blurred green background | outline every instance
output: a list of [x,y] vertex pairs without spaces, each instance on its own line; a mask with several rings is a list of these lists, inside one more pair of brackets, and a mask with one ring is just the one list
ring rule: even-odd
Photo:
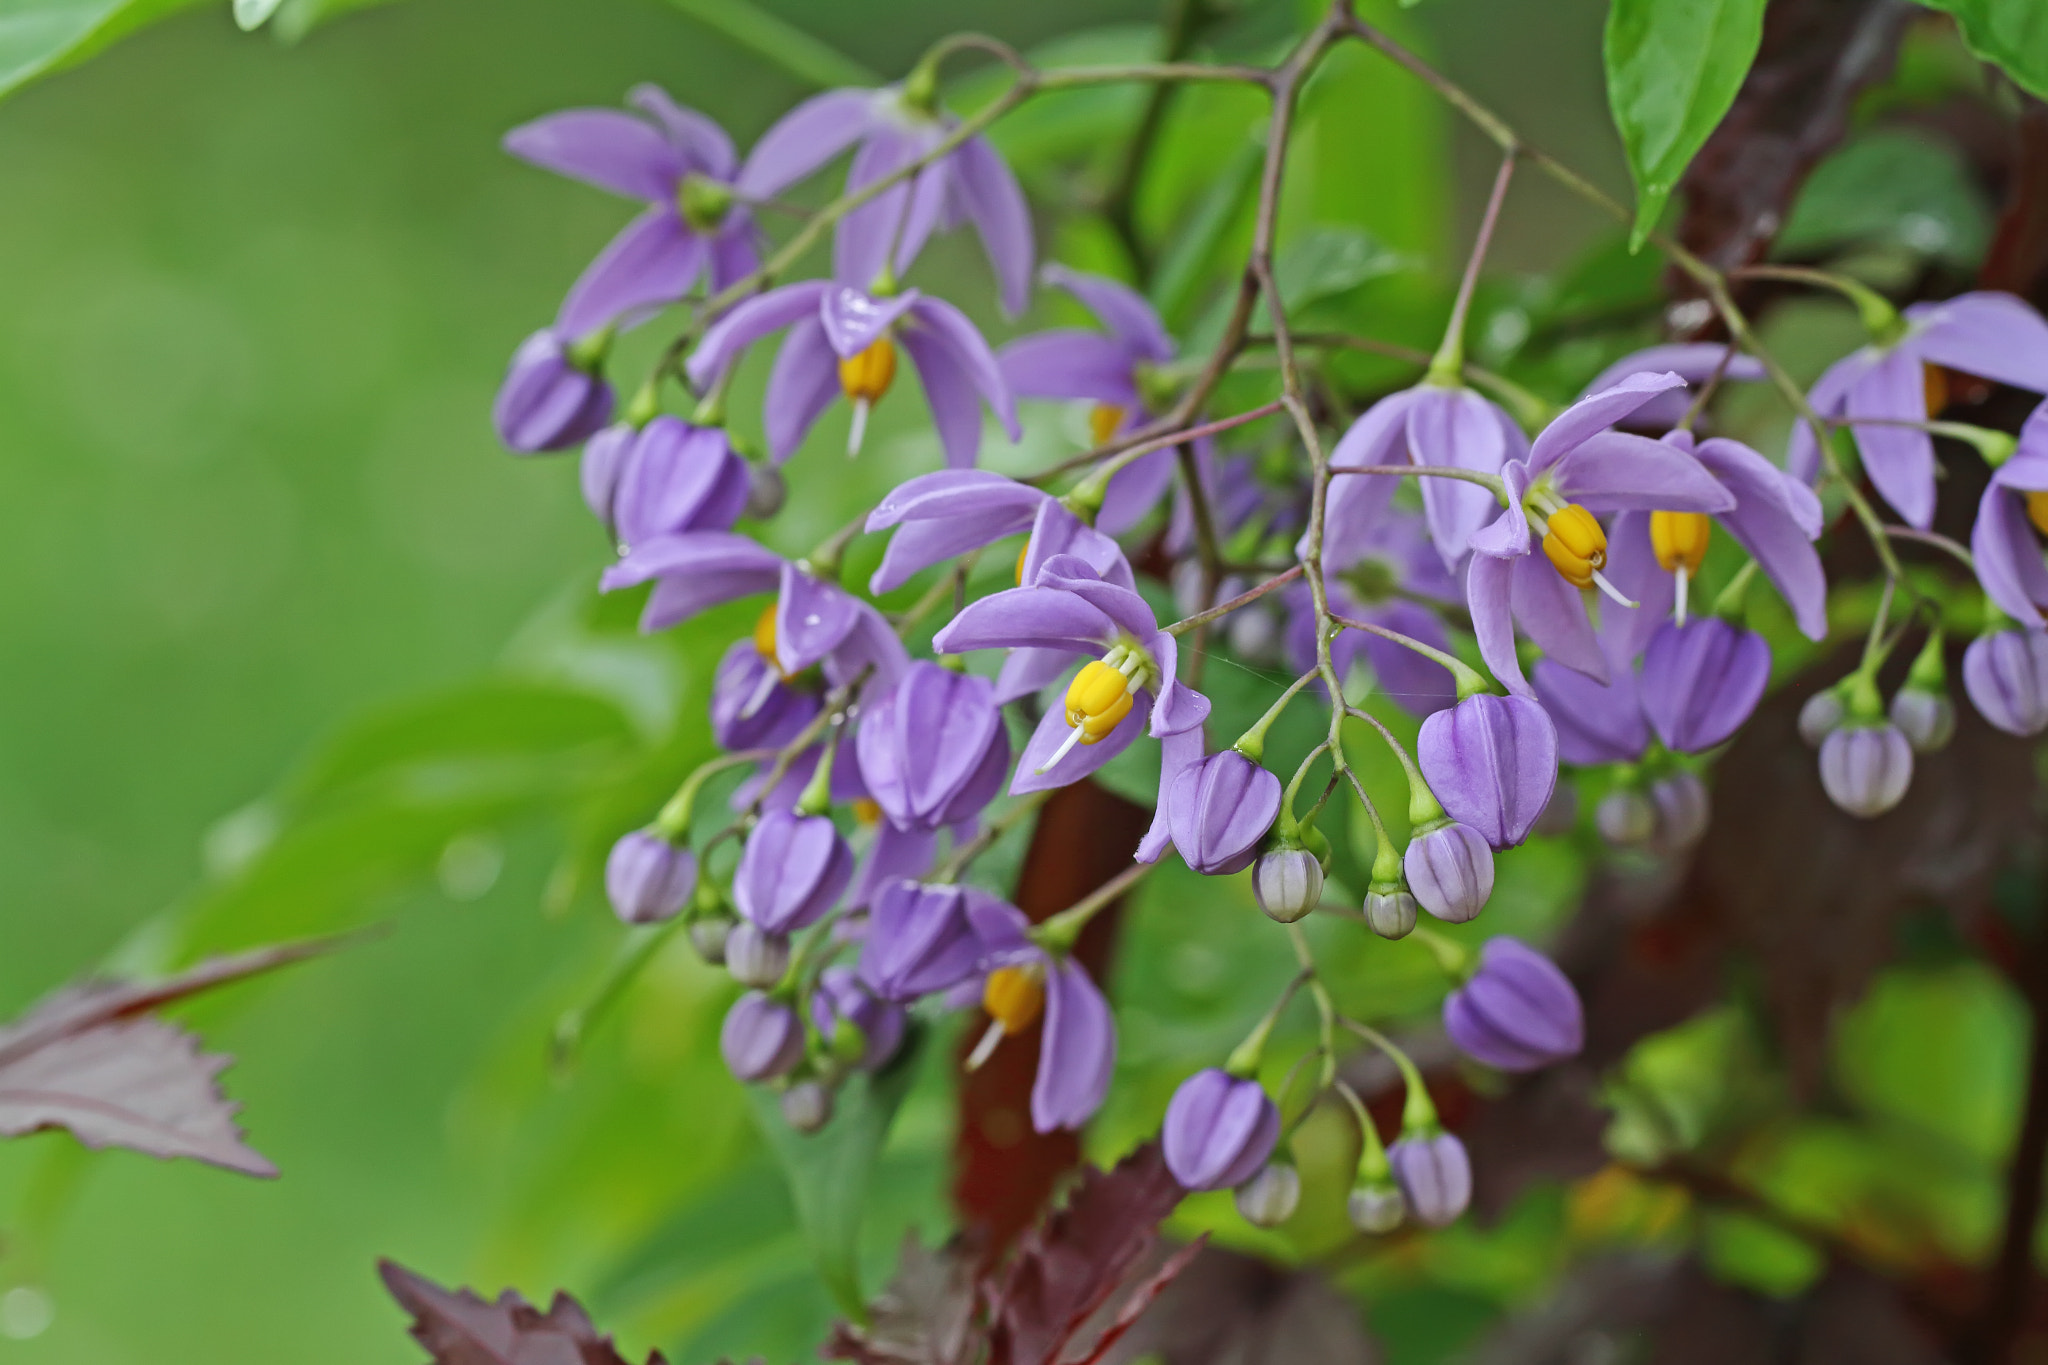
[[[592,642],[577,614],[606,550],[579,503],[569,460],[507,458],[489,431],[489,403],[506,357],[629,210],[510,161],[495,146],[507,126],[564,104],[612,104],[636,81],[655,80],[748,140],[806,91],[785,73],[652,0],[416,0],[344,18],[293,48],[236,33],[220,0],[0,104],[0,565],[0,860],[8,899],[0,937],[0,1009],[9,1012],[118,949],[149,961],[133,933],[207,877],[232,884],[284,803],[345,790],[277,794],[281,778],[350,719],[501,674],[588,682],[624,705],[566,727],[543,787],[596,753],[629,781],[616,823],[646,809],[702,740],[702,676],[738,626],[724,616],[655,646]],[[362,902],[396,932],[187,1013],[225,1051],[253,1143],[284,1170],[270,1184],[127,1154],[86,1157],[59,1135],[0,1145],[4,1250],[0,1302],[0,1358],[55,1365],[399,1362],[418,1358],[371,1270],[387,1254],[442,1280],[590,1295],[631,1342],[796,1358],[825,1309],[775,1171],[757,1151],[745,1102],[708,1047],[725,987],[681,953],[663,953],[635,1004],[563,1079],[544,1064],[555,1013],[591,993],[620,934],[589,889],[569,896],[545,799],[378,806],[418,834],[407,856],[367,878],[330,847],[215,912],[195,943],[247,942],[332,923],[331,904]],[[1538,139],[1621,188],[1599,82],[1600,0],[1442,0],[1413,17],[1419,40]],[[1400,251],[1462,242],[1493,161],[1399,80],[1371,78],[1316,130],[1322,162],[1363,169],[1329,179],[1324,217],[1355,214]],[[1241,1025],[1219,984],[1229,954],[1278,950],[1232,942],[1253,920],[1233,902],[1211,936],[1157,926],[1129,952],[1128,985],[1149,1010],[1126,1018],[1126,1062],[1150,1087],[1123,1089],[1098,1141],[1113,1150],[1155,1118],[1191,1047],[1223,1046]],[[792,0],[776,10],[878,72],[897,73],[932,36],[977,27],[1026,46],[1071,29],[1152,20],[1148,0]],[[1510,271],[1554,267],[1592,239],[1596,223],[1544,185],[1522,186],[1495,260]],[[797,528],[827,526],[915,462],[898,450],[912,414],[899,403],[861,466],[822,463]],[[931,1225],[947,1109],[927,1083],[899,1133],[891,1209]],[[1505,878],[1493,929],[1548,923],[1575,885],[1576,863],[1538,849]],[[2014,1025],[1989,1005],[1970,1043],[1994,1092]],[[1427,1005],[1428,972],[1403,958],[1386,1000]],[[448,715],[502,695],[455,690]],[[938,270],[980,268],[947,243]],[[1049,250],[1085,258],[1090,242],[1053,240]]]

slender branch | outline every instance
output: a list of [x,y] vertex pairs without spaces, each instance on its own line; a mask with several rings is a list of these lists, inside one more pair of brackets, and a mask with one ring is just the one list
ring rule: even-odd
[[1893,539],[1927,545],[1940,550],[1955,558],[1973,575],[1977,572],[1974,557],[1970,550],[1949,537],[1933,531],[1925,531],[1905,526],[1886,524],[1883,528],[1885,535]]
[[1127,868],[1070,907],[1049,918],[1032,931],[1032,936],[1049,947],[1068,947],[1076,940],[1089,921],[1157,867],[1157,863],[1135,862]]
[[1164,627],[1164,633],[1177,636],[1189,630],[1229,614],[1292,582],[1304,573],[1303,565],[1297,564],[1274,577],[1221,604]]
[[1332,477],[1351,475],[1366,475],[1443,477],[1472,483],[1486,488],[1499,499],[1505,499],[1505,486],[1500,476],[1452,466],[1410,465],[1335,466],[1329,471]]
[[1448,380],[1458,377],[1463,370],[1465,326],[1480,273],[1495,230],[1517,159],[1518,149],[1509,146],[1505,153],[1490,192],[1478,231],[1457,291],[1443,341],[1430,366],[1432,379]]
[[[1161,81],[1152,87],[1113,184],[1100,206],[1101,212],[1141,274],[1148,273],[1148,252],[1138,232],[1134,212],[1136,195],[1145,167],[1156,144],[1175,86]],[[1203,30],[1214,16],[1206,0],[1171,0],[1162,58],[1175,62],[1187,56]]]
[[946,862],[935,871],[930,880],[940,883],[955,882],[973,862],[996,843],[1011,829],[1036,812],[1050,797],[1054,788],[1030,793],[1019,799],[1017,804],[983,825],[974,836],[952,851]]
[[1092,477],[1106,483],[1109,477],[1143,456],[1171,447],[1193,442],[1276,414],[1283,406],[1282,400],[1275,400],[1249,410],[1194,427],[1147,439],[1129,439],[1122,446],[1110,446],[1075,457],[1025,481],[1040,485],[1062,472],[1099,461],[1108,460]]

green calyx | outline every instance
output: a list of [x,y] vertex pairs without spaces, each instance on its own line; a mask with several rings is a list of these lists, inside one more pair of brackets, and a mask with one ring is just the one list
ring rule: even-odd
[[1929,636],[1910,668],[1905,683],[1906,689],[1943,694],[1946,690],[1945,638],[1942,630],[1937,627],[1929,631]]
[[1857,725],[1873,725],[1882,723],[1885,717],[1885,707],[1878,687],[1874,668],[1863,668],[1845,678],[1839,686],[1845,709],[1845,721]]
[[608,354],[615,335],[614,326],[607,324],[572,342],[565,350],[565,358],[575,368],[594,375],[599,373]]
[[905,78],[900,88],[901,102],[908,111],[927,117],[937,116],[939,100],[939,79],[938,58],[942,53],[934,52],[922,59]]
[[837,735],[829,736],[813,775],[805,787],[795,807],[795,813],[800,816],[811,817],[825,814],[831,807],[831,781],[837,746]]
[[712,234],[720,228],[735,203],[735,193],[730,185],[693,172],[684,176],[677,189],[678,209],[686,225],[699,234]]
[[659,390],[657,382],[651,379],[637,390],[622,413],[622,421],[636,429],[644,427],[660,414]]

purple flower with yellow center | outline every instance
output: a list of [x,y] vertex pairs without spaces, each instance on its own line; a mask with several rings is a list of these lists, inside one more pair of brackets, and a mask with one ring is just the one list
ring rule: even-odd
[[734,450],[724,428],[693,425],[673,416],[659,415],[640,428],[624,422],[607,428],[589,441],[582,458],[581,485],[587,505],[622,544],[630,546],[660,535],[697,531],[730,531],[747,506],[750,480],[746,461]]
[[2001,611],[2023,624],[2039,627],[2048,604],[2048,563],[2044,563],[2041,536],[2048,533],[2048,402],[2037,407],[2020,429],[2015,452],[1997,467],[1982,498],[1970,541],[1981,586]]
[[1432,792],[1452,819],[1478,832],[1493,850],[1504,849],[1522,843],[1547,807],[1556,785],[1559,737],[1544,707],[1530,697],[1478,694],[1431,715],[1423,722],[1417,742],[1417,762]]
[[[1878,339],[1829,367],[1809,393],[1810,404],[1821,418],[1868,421],[1853,426],[1865,469],[1878,492],[1910,525],[1925,529],[1932,521],[1936,498],[1936,459],[1930,433],[1917,427],[1946,406],[1946,380],[1938,366],[2038,393],[2048,392],[2048,324],[2028,305],[2010,294],[1979,290],[1940,302],[1912,304],[1898,314],[1873,295],[1863,311]],[[1811,428],[1802,421],[1793,427],[1787,462],[1791,474],[1810,484],[1819,475],[1820,451]]]
[[713,680],[710,716],[713,739],[724,750],[777,748],[795,738],[815,716],[823,704],[817,694],[789,686],[770,653],[765,655],[753,638],[736,641],[721,659]]
[[1532,1071],[1578,1054],[1584,1043],[1583,1009],[1577,993],[1561,970],[1546,956],[1514,938],[1503,936],[1490,939],[1482,948],[1476,971],[1444,1001],[1443,1016],[1446,1033],[1459,1049],[1482,1063],[1509,1071]]
[[512,450],[524,453],[561,450],[590,438],[609,420],[615,402],[613,391],[600,372],[611,336],[606,328],[581,341],[551,326],[529,336],[517,349],[493,404],[493,423],[503,443]]
[[733,182],[739,168],[731,141],[717,124],[700,113],[678,106],[659,88],[641,84],[627,97],[644,118],[610,109],[575,109],[553,114],[514,129],[504,137],[505,149],[529,162],[625,197],[646,202],[649,207],[612,240],[573,286],[555,323],[560,334],[577,339],[607,326],[630,326],[649,310],[682,299],[703,276],[715,291],[736,282],[757,268],[756,231],[746,210],[736,205]]
[[1008,768],[1010,744],[991,681],[951,670],[920,660],[912,664],[893,689],[879,697],[861,721],[856,748],[863,777],[874,801],[898,829],[928,831],[975,818],[998,791]]
[[[1160,408],[1167,388],[1160,371],[1174,359],[1175,347],[1152,306],[1137,292],[1116,281],[1049,263],[1041,273],[1042,280],[1071,294],[1103,324],[1104,333],[1081,329],[1055,329],[1028,335],[1004,346],[998,358],[1012,392],[1018,397],[1076,401],[1091,404],[1087,423],[1094,446],[1102,446],[1142,424]],[[1138,458],[1114,474],[1107,484],[1097,522],[1106,533],[1118,534],[1136,524],[1155,506],[1172,481],[1177,457],[1171,447]]]
[[690,532],[656,537],[635,547],[600,577],[602,591],[615,591],[652,581],[656,584],[641,617],[641,629],[648,634],[663,630],[723,602],[773,592],[777,600],[758,619],[753,638],[762,657],[772,661],[785,681],[820,663],[828,680],[840,686],[868,672],[874,685],[891,687],[910,661],[893,628],[874,607],[778,556],[747,537],[728,532]]
[[1021,436],[1009,389],[988,345],[970,321],[954,305],[912,289],[881,297],[827,281],[805,281],[775,289],[741,303],[708,330],[687,363],[691,379],[700,389],[715,381],[749,345],[773,332],[788,328],[769,380],[765,409],[766,434],[773,459],[785,461],[839,394],[854,405],[848,454],[858,453],[870,410],[893,385],[900,345],[917,371],[949,466],[973,467],[979,451],[984,404],[997,418],[1013,442]]
[[[1496,405],[1461,385],[1429,381],[1382,399],[1353,423],[1331,452],[1332,468],[1411,464],[1465,469],[1488,475],[1497,475],[1508,461],[1527,458],[1529,443],[1513,420]],[[1487,523],[1496,504],[1482,485],[1446,477],[1425,477],[1419,480],[1428,532],[1445,566],[1455,569],[1469,552],[1473,535]],[[1334,479],[1326,502],[1325,525],[1337,535],[1354,535],[1383,519],[1400,480],[1393,476],[1365,475]]]
[[[1324,543],[1325,584],[1331,610],[1336,615],[1385,627],[1447,653],[1451,643],[1440,616],[1424,602],[1453,606],[1462,602],[1459,584],[1446,569],[1419,517],[1390,507],[1374,521],[1327,527]],[[1332,661],[1341,679],[1362,659],[1372,670],[1381,692],[1413,714],[1427,715],[1456,701],[1456,683],[1444,666],[1395,641],[1364,631],[1345,631],[1330,642]],[[1297,672],[1306,672],[1316,664],[1316,620],[1312,595],[1305,583],[1283,590],[1288,619],[1284,638],[1288,658]],[[1332,484],[1332,495],[1340,486],[1360,480],[1342,479]]]
[[1085,969],[1064,953],[1047,950],[1032,939],[1030,922],[1014,906],[987,898],[969,903],[967,912],[981,945],[982,1004],[992,1021],[967,1063],[970,1069],[978,1067],[1004,1038],[1020,1034],[1043,1018],[1038,1066],[1031,1097],[1032,1126],[1040,1133],[1079,1128],[1100,1108],[1110,1082],[1116,1051],[1115,1027],[1108,1003]]
[[1644,651],[1639,688],[1644,713],[1664,746],[1679,753],[1699,753],[1725,742],[1747,720],[1762,697],[1769,680],[1772,653],[1761,635],[1712,616],[1680,624],[1668,621],[1659,626]]
[[[997,278],[1004,311],[1014,317],[1027,304],[1035,245],[1028,205],[1010,169],[985,139],[975,135],[842,218],[834,240],[834,274],[841,281],[865,288],[905,273],[933,232],[948,230],[964,222],[973,224]],[[772,198],[850,148],[855,148],[845,187],[848,194],[897,172],[932,153],[959,125],[924,89],[930,81],[915,79],[903,86],[829,91],[803,102],[770,128],[756,144],[737,180],[740,192],[750,198]]]
[[[1031,585],[1001,592],[971,603],[934,638],[934,648],[947,654],[985,648],[1042,649],[1093,657],[1073,678],[1061,706],[1050,707],[1025,749],[1010,789],[1013,795],[1066,785],[1092,773],[1124,749],[1141,727],[1164,743],[1161,790],[1169,790],[1181,767],[1202,757],[1201,726],[1210,709],[1206,696],[1176,681],[1177,647],[1174,637],[1160,629],[1149,605],[1133,590],[1108,581],[1077,555],[1056,555],[1041,565]],[[1164,801],[1139,855],[1156,859],[1167,838]]]
[[[1475,554],[1467,572],[1467,602],[1483,659],[1510,692],[1532,694],[1515,654],[1515,628],[1518,624],[1548,656],[1604,682],[1608,668],[1587,613],[1583,592],[1597,586],[1627,609],[1637,605],[1607,579],[1608,538],[1596,514],[1629,511],[1727,512],[1736,499],[1689,453],[1671,444],[1610,429],[1652,397],[1683,385],[1682,378],[1669,374],[1636,374],[1567,408],[1536,437],[1525,460],[1509,460],[1501,470],[1507,510],[1471,538]],[[1531,522],[1543,529],[1539,557]]]

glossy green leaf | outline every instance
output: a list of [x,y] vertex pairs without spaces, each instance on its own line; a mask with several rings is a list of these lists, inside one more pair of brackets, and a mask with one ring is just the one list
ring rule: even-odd
[[1761,37],[1764,0],[1611,0],[1604,45],[1609,102],[1637,189],[1637,213],[1632,244],[1637,248],[1656,223],[1689,162],[1730,107],[1756,55]]
[[245,31],[252,31],[263,26],[277,11],[284,0],[233,0],[233,14],[237,25]]
[[89,56],[112,41],[145,24],[198,0],[0,0],[0,95],[4,95],[35,78]]
[[1956,19],[1968,47],[1977,57],[1995,64],[2013,80],[2036,96],[2048,100],[2048,7],[2035,0],[1919,0],[1930,7],[1949,13]]
[[1806,182],[1774,246],[1780,255],[1797,256],[1857,245],[1892,245],[1966,269],[1976,265],[1988,242],[1992,224],[1992,209],[1953,148],[1925,134],[1903,128],[1883,128],[1857,139],[1824,161]]

